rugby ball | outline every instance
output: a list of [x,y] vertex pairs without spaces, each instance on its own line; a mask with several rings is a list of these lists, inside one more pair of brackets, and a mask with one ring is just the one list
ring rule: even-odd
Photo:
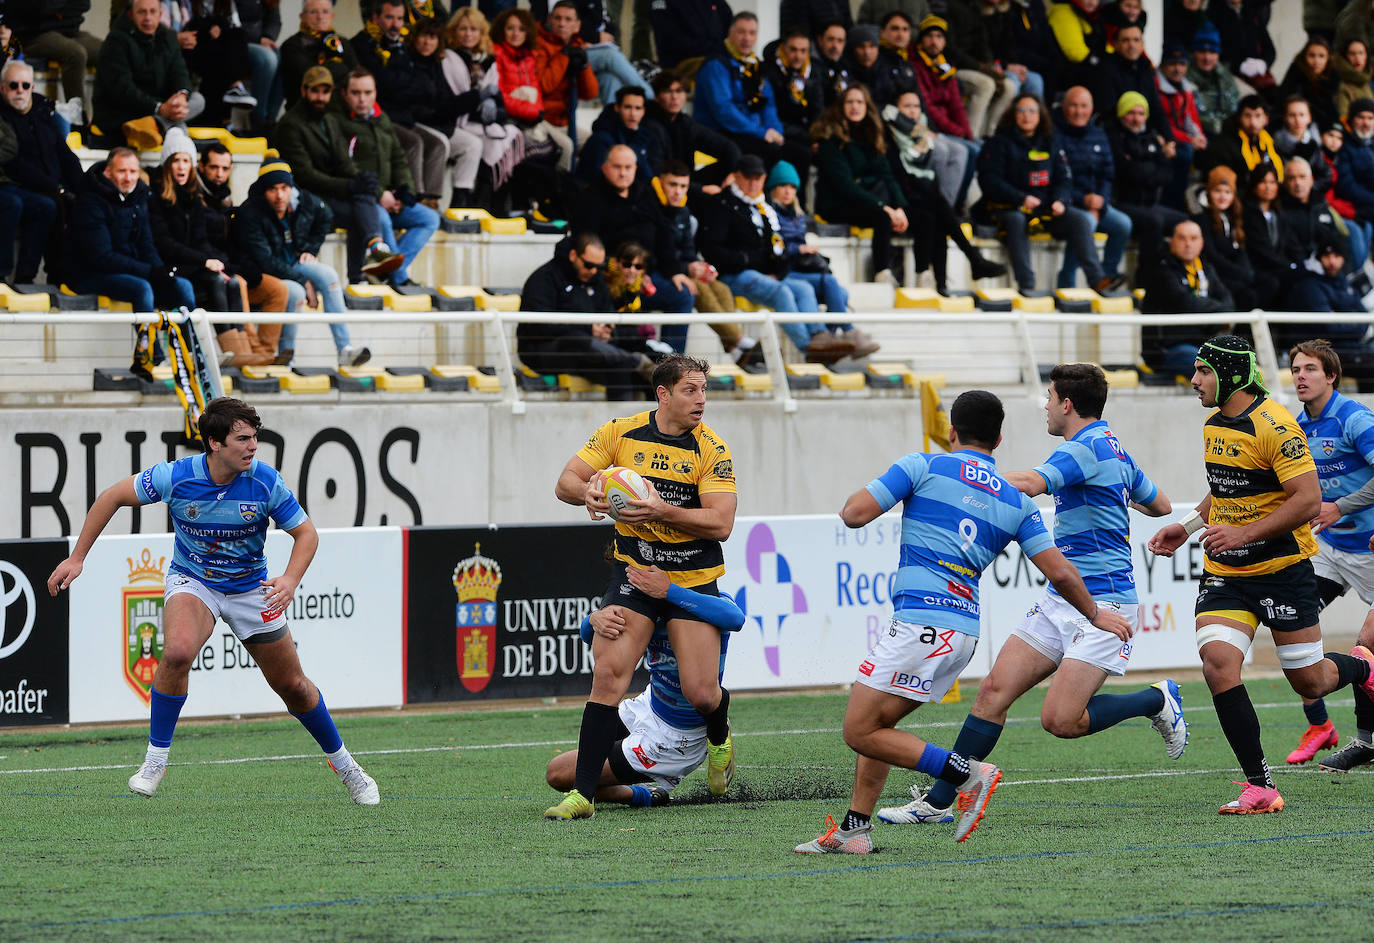
[[604,493],[606,501],[609,506],[609,516],[618,522],[621,513],[629,509],[629,501],[633,499],[642,500],[649,496],[649,486],[640,474],[629,468],[618,466],[611,466],[600,473],[600,486]]

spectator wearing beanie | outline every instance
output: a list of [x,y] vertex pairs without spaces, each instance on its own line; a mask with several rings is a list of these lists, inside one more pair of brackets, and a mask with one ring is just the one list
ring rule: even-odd
[[1214,268],[1224,284],[1231,286],[1237,310],[1248,311],[1255,307],[1258,299],[1254,289],[1254,272],[1246,251],[1242,206],[1237,187],[1237,176],[1231,168],[1222,165],[1213,168],[1208,174],[1202,209],[1193,219],[1199,225],[1203,240],[1203,255]]
[[1350,130],[1336,156],[1336,179],[1334,191],[1338,197],[1349,202],[1354,208],[1354,219],[1363,224],[1374,223],[1374,99],[1358,99],[1351,104],[1347,118]]
[[1236,112],[1241,96],[1237,81],[1220,59],[1220,37],[1216,27],[1209,22],[1199,28],[1191,43],[1192,60],[1186,76],[1196,89],[1196,100],[1204,131],[1210,139],[1220,134],[1223,123]]

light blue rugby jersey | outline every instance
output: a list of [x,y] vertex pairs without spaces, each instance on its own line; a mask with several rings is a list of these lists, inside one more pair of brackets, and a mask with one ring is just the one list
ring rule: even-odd
[[1112,434],[1104,420],[1096,420],[1059,446],[1045,463],[1033,469],[1043,477],[1055,502],[1054,541],[1062,553],[1075,565],[1094,599],[1123,604],[1137,603],[1129,529],[1129,503],[1149,504],[1159,491]]
[[136,494],[143,505],[166,501],[172,517],[175,541],[171,571],[182,573],[226,594],[242,593],[257,588],[267,571],[264,547],[269,518],[285,531],[305,523],[308,516],[276,470],[258,461],[225,485],[216,484],[209,476],[205,453],[151,466],[134,479]]
[[[706,721],[681,691],[677,657],[671,646],[666,628],[659,625],[646,648],[645,663],[650,672],[651,708],[656,714],[673,727],[686,731],[704,725]],[[720,634],[719,676],[723,678],[730,632],[723,630]]]
[[894,615],[903,620],[953,629],[975,637],[979,635],[979,575],[1013,539],[1031,556],[1055,547],[1033,502],[998,474],[992,457],[969,449],[948,454],[911,453],[898,460],[886,473],[868,484],[867,489],[885,512],[903,501],[901,552],[894,597]]
[[[1319,476],[1323,501],[1333,502],[1358,490],[1374,475],[1374,414],[1364,405],[1335,391],[1318,417],[1310,418],[1305,409],[1299,412],[1297,418],[1304,433]],[[1374,506],[1344,516],[1333,526],[1323,529],[1317,536],[1318,540],[1340,550],[1358,553],[1369,553],[1369,539],[1374,533]]]

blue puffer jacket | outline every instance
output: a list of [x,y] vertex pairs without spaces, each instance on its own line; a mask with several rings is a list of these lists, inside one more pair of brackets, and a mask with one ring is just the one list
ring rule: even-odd
[[1097,194],[1110,203],[1115,176],[1115,169],[1112,150],[1106,133],[1097,123],[1095,118],[1082,128],[1071,126],[1057,110],[1054,116],[1057,134],[1072,174],[1072,204],[1082,208],[1084,196],[1091,193]]
[[1057,201],[1069,204],[1072,197],[1072,175],[1060,142],[1057,136],[1034,135],[1027,137],[1014,128],[1006,128],[999,131],[986,142],[978,157],[977,169],[979,182],[983,192],[983,202],[988,210],[997,211],[1018,208],[1029,194],[1038,197],[1043,205],[1036,213],[1048,215],[1050,205]]
[[1351,134],[1336,156],[1337,181],[1335,190],[1337,196],[1354,204],[1359,218],[1366,221],[1374,218],[1374,142],[1362,143],[1357,136]]
[[99,161],[86,172],[85,189],[78,198],[68,222],[66,269],[74,277],[91,274],[125,274],[145,278],[165,266],[154,245],[148,203],[150,190],[141,179],[129,196],[123,196],[104,173],[108,161]]

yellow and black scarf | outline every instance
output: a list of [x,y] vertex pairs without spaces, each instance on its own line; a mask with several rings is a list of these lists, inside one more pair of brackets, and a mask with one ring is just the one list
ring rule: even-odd
[[773,256],[781,258],[785,253],[785,242],[781,232],[781,223],[776,211],[763,194],[756,197],[747,196],[737,185],[732,185],[731,189],[734,195],[751,207],[751,221],[760,235],[768,232]]
[[1189,288],[1195,296],[1204,297],[1208,295],[1209,287],[1200,256],[1184,266],[1184,270]]
[[391,55],[403,48],[403,39],[407,32],[404,27],[397,39],[393,40],[385,33],[377,23],[369,20],[364,27],[366,33],[377,45],[376,54],[382,66],[386,66]]
[[679,207],[686,206],[686,194],[680,202],[670,202],[659,177],[655,176],[651,181],[652,188],[661,205]]
[[807,107],[806,84],[811,72],[812,65],[809,56],[801,70],[793,70],[787,66],[783,58],[780,45],[775,60],[780,73],[785,78],[792,100],[804,108]]
[[909,61],[910,53],[908,47],[901,47],[888,42],[884,41],[880,43],[881,48],[891,51],[896,54],[904,61]]
[[1241,143],[1241,155],[1246,164],[1248,170],[1252,170],[1266,160],[1274,167],[1278,181],[1282,183],[1284,178],[1283,161],[1277,152],[1272,138],[1266,130],[1261,129],[1253,145],[1243,129],[1237,130]]
[[436,12],[433,0],[406,0],[406,13],[407,23],[412,24],[421,19],[436,19]]
[[724,42],[724,48],[735,64],[736,72],[740,77],[745,105],[750,111],[760,111],[765,103],[760,60],[752,53],[746,56],[727,38]]
[[317,64],[324,64],[343,60],[344,52],[343,40],[338,33],[332,30],[326,31],[316,31],[302,26],[301,31],[304,35],[317,40],[321,43],[322,49],[317,55]]
[[918,54],[926,66],[935,73],[940,81],[946,81],[955,76],[957,69],[947,61],[943,53],[932,60],[923,50],[918,49]]

